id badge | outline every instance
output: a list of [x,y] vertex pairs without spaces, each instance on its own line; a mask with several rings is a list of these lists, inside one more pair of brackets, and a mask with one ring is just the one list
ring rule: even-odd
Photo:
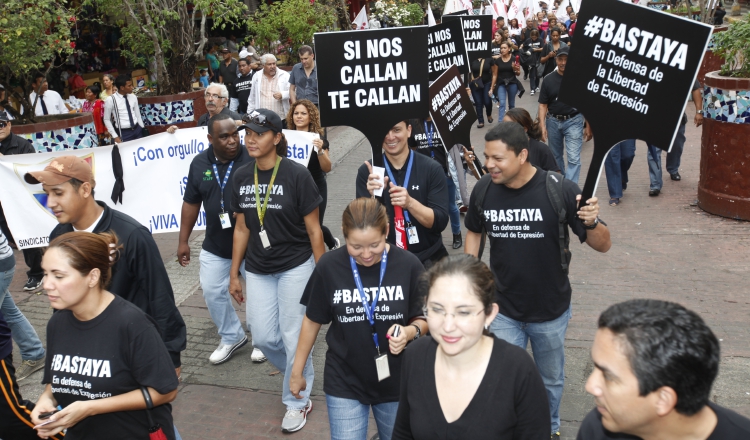
[[381,381],[390,377],[390,373],[388,360],[387,353],[383,354],[375,357],[376,369],[377,369],[378,381]]
[[226,229],[231,228],[231,222],[230,218],[229,213],[223,212],[219,213],[219,217],[222,228],[222,229]]
[[267,232],[264,230],[260,230],[259,234],[263,247],[267,250],[271,248],[271,245],[267,235]]
[[415,226],[411,226],[406,228],[406,231],[408,239],[408,243],[411,244],[417,244],[419,243],[419,239],[417,234],[417,230]]

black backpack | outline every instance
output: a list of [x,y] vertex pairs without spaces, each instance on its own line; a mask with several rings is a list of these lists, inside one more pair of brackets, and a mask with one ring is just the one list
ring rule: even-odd
[[[564,202],[563,189],[563,183],[564,177],[559,173],[551,171],[546,171],[546,187],[549,200],[558,216],[558,224],[559,244],[561,256],[561,263],[563,272],[567,275],[569,271],[569,266],[572,256],[569,247],[569,232],[567,227],[567,210]],[[482,228],[480,246],[478,257],[481,259],[486,239],[486,231],[484,227],[484,223],[483,202],[491,183],[491,177],[488,173],[477,182],[475,189],[475,193],[477,197],[475,205],[478,214],[482,220]]]

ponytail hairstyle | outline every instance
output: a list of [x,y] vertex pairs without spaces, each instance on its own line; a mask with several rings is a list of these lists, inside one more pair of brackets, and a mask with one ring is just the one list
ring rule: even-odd
[[287,140],[285,136],[282,131],[281,136],[281,138],[278,144],[276,144],[276,154],[281,157],[284,158],[288,157],[287,156],[288,148],[288,144]]
[[69,265],[85,277],[94,269],[100,270],[99,289],[105,290],[111,280],[111,268],[119,258],[120,251],[123,247],[118,242],[118,238],[114,232],[108,232],[95,234],[89,232],[78,231],[66,233],[58,237],[51,242],[48,249],[58,248],[67,256]]
[[388,235],[389,224],[386,209],[380,202],[373,198],[360,197],[354,200],[345,208],[342,218],[342,228],[345,239],[351,230],[364,230],[368,228],[374,228],[384,235]]
[[536,140],[541,140],[541,128],[538,119],[533,121],[528,111],[522,108],[517,107],[506,111],[505,115],[515,122],[517,122],[525,128],[529,137]]

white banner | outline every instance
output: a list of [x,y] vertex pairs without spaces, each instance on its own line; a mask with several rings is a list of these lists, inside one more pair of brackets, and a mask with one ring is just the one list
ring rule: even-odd
[[[48,244],[49,234],[58,223],[51,210],[47,206],[47,197],[40,184],[32,185],[25,182],[24,175],[31,171],[42,171],[56,156],[73,155],[84,158],[91,164],[96,183],[95,199],[106,203],[111,207],[132,217],[149,229],[152,233],[177,232],[180,226],[180,213],[190,164],[196,155],[209,147],[206,127],[177,130],[174,134],[162,133],[119,145],[125,190],[122,197],[122,204],[115,205],[110,199],[115,180],[112,168],[112,146],[47,153],[0,156],[0,198],[9,227],[19,248],[43,247]],[[318,134],[284,130],[288,143],[287,157],[306,166],[313,150],[312,141]],[[194,230],[205,230],[205,213],[202,208]]]

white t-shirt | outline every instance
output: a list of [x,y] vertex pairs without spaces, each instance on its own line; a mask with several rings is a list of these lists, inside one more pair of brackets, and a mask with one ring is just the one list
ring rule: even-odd
[[104,212],[104,210],[103,209],[100,215],[89,227],[84,230],[79,230],[74,227],[73,226],[74,231],[81,232],[93,232],[95,228],[101,220],[103,216]]

